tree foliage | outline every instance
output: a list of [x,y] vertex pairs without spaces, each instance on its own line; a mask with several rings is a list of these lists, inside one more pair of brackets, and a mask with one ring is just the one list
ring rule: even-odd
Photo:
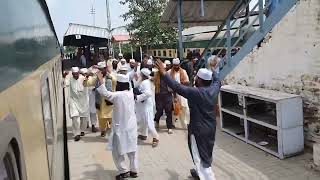
[[147,45],[155,45],[159,44],[177,42],[177,30],[173,28],[169,27],[161,27],[160,22],[161,16],[167,4],[167,0],[121,0],[120,3],[124,5],[128,5],[129,11],[122,15],[125,21],[132,20],[127,26],[127,30],[130,32],[132,44]]

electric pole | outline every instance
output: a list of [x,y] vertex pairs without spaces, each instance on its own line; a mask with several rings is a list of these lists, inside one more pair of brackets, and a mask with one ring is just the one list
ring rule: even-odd
[[111,32],[111,22],[110,13],[109,0],[106,0],[106,7],[107,23],[107,28],[110,35],[111,36],[109,40],[108,41],[108,45],[109,55],[111,55],[111,53],[113,57],[114,56],[113,53],[111,52],[113,52],[111,44],[112,33]]
[[92,5],[91,4],[90,14],[92,15],[93,21],[93,26],[95,26],[95,14],[96,14],[94,6],[94,1]]

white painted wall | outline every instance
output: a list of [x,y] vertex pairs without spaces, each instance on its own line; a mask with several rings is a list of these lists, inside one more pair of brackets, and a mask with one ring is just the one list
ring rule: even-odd
[[231,84],[238,83],[250,86],[261,87],[292,93],[299,94],[303,97],[304,103],[304,111],[305,131],[306,139],[320,142],[320,0],[301,0],[297,4],[272,31],[270,39],[260,48],[256,49],[243,60],[226,78],[226,83]]

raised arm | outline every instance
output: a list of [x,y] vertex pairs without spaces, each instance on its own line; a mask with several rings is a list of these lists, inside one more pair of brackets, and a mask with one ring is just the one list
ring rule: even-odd
[[167,74],[163,76],[164,80],[171,89],[175,92],[184,97],[188,99],[190,98],[194,98],[198,96],[198,89],[196,88],[183,85],[180,84],[171,78],[169,74]]
[[106,97],[104,98],[111,102],[114,102],[117,97],[119,94],[119,92],[114,92],[108,91],[105,85],[104,81],[104,77],[101,71],[100,71],[97,73],[97,77],[101,85],[97,88],[97,90],[101,96]]
[[95,76],[90,76],[84,81],[83,85],[86,87],[95,86],[96,85],[97,77]]
[[108,91],[104,84],[100,85],[96,90],[100,93],[99,94],[109,101],[113,103],[116,98],[118,94],[119,93],[115,92]]
[[217,93],[219,93],[221,86],[221,81],[219,80],[218,73],[214,72],[213,75],[213,79],[211,85],[212,86],[213,86],[214,91]]

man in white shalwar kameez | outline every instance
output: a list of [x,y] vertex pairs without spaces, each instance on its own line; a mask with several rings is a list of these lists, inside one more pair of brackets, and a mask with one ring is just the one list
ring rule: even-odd
[[[70,78],[70,95],[69,104],[70,116],[72,120],[72,124],[74,137],[75,142],[80,140],[80,135],[84,136],[84,129],[85,131],[87,125],[88,109],[88,96],[85,96],[85,89],[83,83],[85,79],[85,77],[79,74],[79,68],[77,67],[72,67],[72,78]],[[80,128],[82,132],[80,134]]]
[[[125,178],[130,177],[134,178],[138,177],[137,173],[138,169],[137,160],[137,122],[135,113],[134,108],[134,103],[135,105],[133,92],[129,86],[129,75],[117,74],[117,81],[116,92],[109,92],[105,86],[103,74],[99,71],[97,75],[101,85],[96,89],[104,98],[113,103],[113,110],[112,119],[113,119],[110,137],[109,138],[109,143],[108,147],[112,150],[113,159],[116,166],[119,171],[119,175],[115,176],[117,180],[121,180]],[[125,160],[125,155],[127,155],[129,159],[130,163],[130,167],[128,170]]]
[[[95,88],[94,86],[90,86],[88,87],[89,95],[89,103],[90,119],[92,132],[96,132],[99,130],[96,128],[98,119],[97,115],[96,102],[96,93]],[[94,68],[90,68],[89,67],[88,72],[90,75],[88,79],[92,79],[94,77],[91,75],[95,73],[93,69]]]
[[[90,111],[89,96],[89,88],[85,86],[84,87],[83,95],[84,97],[82,98],[86,98],[86,100],[84,106],[88,108],[87,111],[87,116],[86,118],[87,126],[88,128],[90,117]],[[81,68],[79,72],[80,72],[81,78],[88,79],[89,75],[88,73],[88,69],[86,68]],[[84,136],[85,132],[83,131],[82,130],[81,135]]]
[[142,140],[146,140],[148,135],[148,131],[150,132],[153,139],[152,146],[155,147],[158,145],[159,140],[159,136],[155,128],[154,119],[154,115],[153,106],[154,104],[152,98],[152,83],[149,78],[150,78],[151,71],[147,68],[143,68],[140,72],[141,72],[142,80],[141,84],[139,86],[139,92],[141,92],[141,94],[135,94],[136,104],[136,113],[139,126],[139,134],[138,138]]

